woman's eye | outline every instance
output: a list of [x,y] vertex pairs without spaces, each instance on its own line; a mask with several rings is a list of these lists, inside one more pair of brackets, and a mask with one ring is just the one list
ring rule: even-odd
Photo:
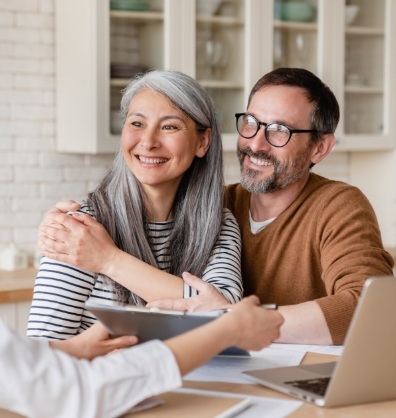
[[131,124],[132,126],[138,128],[142,127],[142,123],[137,121],[132,121]]
[[164,130],[169,131],[177,130],[179,128],[173,125],[165,125],[161,128]]

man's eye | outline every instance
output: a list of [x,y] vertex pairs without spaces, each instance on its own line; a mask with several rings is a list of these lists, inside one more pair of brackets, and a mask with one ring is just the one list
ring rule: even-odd
[[132,126],[138,128],[142,127],[142,123],[137,121],[132,121],[131,124]]

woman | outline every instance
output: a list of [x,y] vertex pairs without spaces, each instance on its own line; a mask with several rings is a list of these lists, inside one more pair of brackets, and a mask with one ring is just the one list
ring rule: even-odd
[[95,320],[92,314],[84,309],[84,303],[89,298],[97,302],[110,304],[119,303],[143,304],[157,299],[195,296],[196,291],[183,283],[180,276],[186,271],[201,277],[221,292],[225,303],[238,301],[242,296],[240,265],[240,235],[236,221],[229,211],[223,208],[223,169],[220,131],[213,104],[204,89],[191,77],[176,71],[152,71],[133,80],[124,91],[121,103],[121,114],[124,119],[120,150],[104,178],[83,204],[81,210],[85,215],[64,216],[58,225],[46,229],[48,251],[42,246],[43,254],[51,257],[42,259],[36,280],[28,327],[28,335],[34,337],[42,336],[58,339],[67,339],[92,325]]
[[[67,340],[46,342],[35,339],[23,337],[12,331],[0,320],[1,341],[0,346],[0,408],[4,408],[29,417],[48,417],[57,418],[84,417],[107,418],[123,416],[135,405],[148,397],[179,388],[182,384],[182,375],[186,374],[229,346],[234,346],[247,350],[259,350],[278,338],[283,319],[278,312],[263,309],[257,297],[251,296],[232,306],[232,311],[223,315],[211,322],[165,341],[154,340],[129,348],[125,348],[136,343],[136,337],[128,337],[110,338],[104,328],[98,323],[85,332]],[[104,354],[116,348],[114,353],[89,361],[76,359],[62,352],[85,359]],[[0,416],[4,417],[4,411],[0,410]]]

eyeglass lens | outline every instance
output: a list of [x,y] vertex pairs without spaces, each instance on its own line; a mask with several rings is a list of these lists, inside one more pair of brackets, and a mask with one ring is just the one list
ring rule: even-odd
[[285,126],[280,124],[274,123],[269,124],[265,125],[257,120],[251,115],[242,115],[237,118],[237,129],[239,134],[243,137],[249,139],[254,137],[260,129],[260,125],[264,125],[265,133],[266,138],[269,143],[274,146],[284,146],[289,140],[291,134],[289,129]]

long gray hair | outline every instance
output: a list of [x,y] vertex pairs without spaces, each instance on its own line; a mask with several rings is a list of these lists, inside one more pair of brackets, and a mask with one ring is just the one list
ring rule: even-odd
[[[222,145],[219,124],[212,101],[203,87],[194,79],[180,72],[164,70],[156,70],[138,76],[125,88],[121,101],[121,115],[125,120],[129,106],[137,94],[143,90],[151,90],[159,93],[168,99],[195,122],[198,134],[204,132],[207,128],[211,128],[211,143],[206,155],[201,158],[195,157],[189,169],[185,172],[173,205],[174,225],[168,244],[171,258],[170,273],[180,276],[182,272],[188,271],[197,276],[202,276],[221,229],[224,187]],[[107,173],[96,189],[88,195],[88,204],[94,211],[96,218],[106,229],[118,247],[124,251],[154,266],[158,267],[146,234],[147,223],[144,193],[139,182],[125,163],[121,150],[119,150]],[[119,302],[139,304],[143,303],[142,299],[117,283],[104,277],[116,293]]]

